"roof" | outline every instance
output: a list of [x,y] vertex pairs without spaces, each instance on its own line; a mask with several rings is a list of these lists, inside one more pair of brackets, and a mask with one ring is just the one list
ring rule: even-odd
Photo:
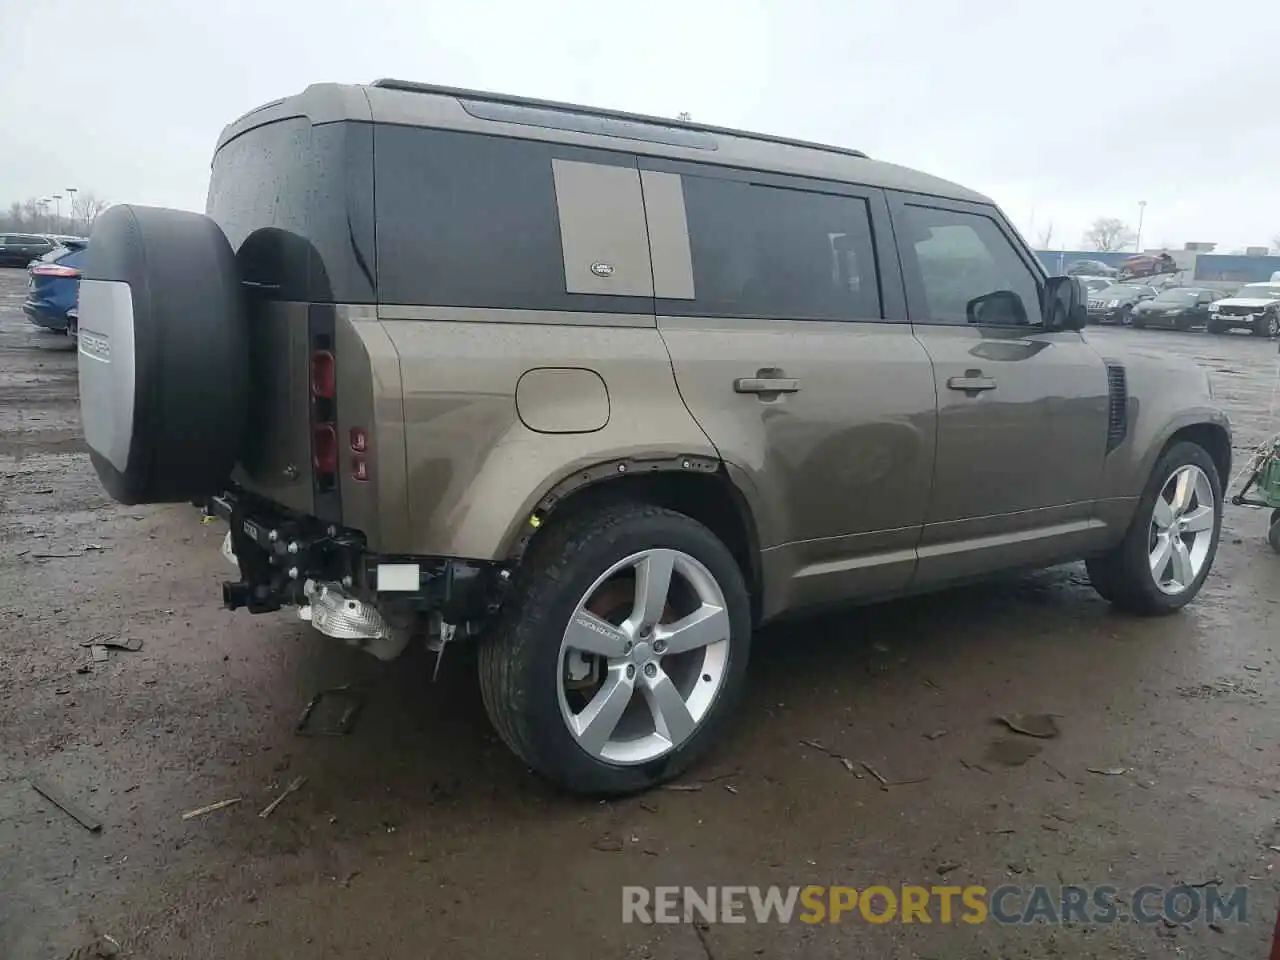
[[255,127],[283,119],[304,116],[314,124],[350,121],[386,123],[502,135],[632,152],[639,154],[831,180],[989,204],[989,198],[944,179],[867,157],[859,150],[701,124],[550,101],[397,80],[379,80],[370,85],[313,84],[299,94],[268,103],[242,116],[222,130],[216,148]]

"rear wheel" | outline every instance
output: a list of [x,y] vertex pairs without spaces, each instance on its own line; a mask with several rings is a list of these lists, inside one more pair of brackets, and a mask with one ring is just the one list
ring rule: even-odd
[[1122,543],[1105,556],[1087,561],[1088,572],[1097,592],[1121,610],[1144,615],[1156,615],[1174,612],[1195,598],[1211,568],[1220,537],[1222,510],[1221,482],[1211,456],[1197,444],[1182,441],[1169,449],[1160,459],[1137,506],[1133,519]]
[[1280,510],[1272,510],[1270,517],[1270,523],[1268,531],[1268,541],[1272,548],[1278,553],[1280,553]]
[[504,742],[539,774],[567,790],[592,795],[619,795],[647,789],[681,773],[713,743],[742,693],[751,637],[750,603],[741,572],[730,551],[705,527],[683,514],[643,504],[617,504],[573,516],[534,543],[494,635],[481,644],[479,669],[483,698],[492,723]]

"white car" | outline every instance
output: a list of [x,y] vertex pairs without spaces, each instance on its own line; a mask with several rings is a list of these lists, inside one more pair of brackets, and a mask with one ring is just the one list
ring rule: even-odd
[[1249,329],[1255,336],[1273,338],[1280,334],[1280,282],[1246,284],[1232,296],[1219,300],[1212,304],[1206,328],[1209,333],[1224,333],[1237,328]]

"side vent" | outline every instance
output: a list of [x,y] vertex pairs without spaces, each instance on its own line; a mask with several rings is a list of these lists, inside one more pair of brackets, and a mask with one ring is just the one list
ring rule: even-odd
[[1127,435],[1127,419],[1128,405],[1127,382],[1125,368],[1120,363],[1107,361],[1108,393],[1109,397],[1106,452],[1109,454],[1119,447]]

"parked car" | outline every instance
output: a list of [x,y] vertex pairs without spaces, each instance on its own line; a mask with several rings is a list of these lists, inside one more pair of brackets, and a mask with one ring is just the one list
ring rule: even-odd
[[1092,276],[1114,278],[1118,276],[1118,270],[1098,260],[1083,259],[1075,261],[1068,265],[1066,272],[1071,276]]
[[0,234],[0,266],[19,267],[26,267],[30,262],[39,258],[57,246],[49,237],[41,235],[9,233],[11,234]]
[[1224,294],[1211,289],[1191,287],[1171,287],[1161,291],[1152,299],[1139,302],[1133,308],[1131,323],[1136,329],[1151,326],[1169,327],[1180,330],[1187,330],[1208,323],[1210,306]]
[[1157,291],[1149,285],[1129,283],[1114,283],[1105,289],[1088,295],[1088,317],[1091,322],[1102,324],[1109,323],[1128,324],[1132,317],[1134,308],[1141,302],[1152,299],[1157,295]]
[[1145,254],[1138,254],[1128,258],[1122,263],[1119,269],[1119,280],[1126,280],[1153,277],[1163,274],[1170,274],[1177,273],[1179,269],[1171,255],[1165,251],[1157,255]]
[[1280,334],[1280,283],[1251,283],[1243,286],[1232,296],[1215,301],[1206,326],[1208,332],[1218,334],[1239,328],[1248,329],[1256,336],[1273,338]]
[[78,291],[87,242],[67,240],[67,245],[54,248],[29,267],[28,295],[23,304],[23,311],[33,324],[58,333],[70,333],[70,313],[77,305]]
[[498,734],[524,763],[565,788],[599,796],[643,790],[681,773],[720,735],[744,689],[754,628],[787,614],[965,583],[1001,571],[1086,559],[1094,587],[1120,610],[1168,614],[1195,598],[1214,560],[1232,454],[1230,429],[1203,370],[1191,361],[1089,342],[1079,282],[1050,276],[995,203],[973,190],[849,150],[642,116],[394,81],[360,87],[322,84],[249,113],[222,132],[212,162],[207,214],[117,205],[95,222],[81,288],[80,413],[91,460],[107,492],[124,504],[196,501],[229,524],[225,552],[239,573],[222,585],[222,604],[260,614],[292,606],[316,628],[390,660],[422,633],[439,656],[461,643],[476,644],[483,701]]

